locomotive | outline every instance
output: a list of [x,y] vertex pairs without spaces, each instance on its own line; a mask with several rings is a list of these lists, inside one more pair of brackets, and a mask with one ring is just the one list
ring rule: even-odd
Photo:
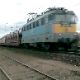
[[[23,26],[21,29],[21,33],[18,32],[17,36],[18,35],[15,39],[16,39],[17,43],[18,42],[17,46],[23,46],[27,48],[29,48],[29,46],[31,46],[44,49],[47,50],[51,49],[56,50],[60,49],[62,46],[66,51],[70,49],[71,50],[75,50],[77,49],[78,35],[76,31],[76,25],[77,19],[76,14],[72,11],[70,11],[64,8],[47,8],[45,11],[40,14],[34,13],[29,13],[29,17],[30,16],[27,20],[27,23],[24,25]],[[11,44],[14,42],[10,42]],[[13,40],[14,38],[11,40],[15,41]],[[5,42],[6,44],[6,41]]]
[[56,49],[60,49],[58,48],[63,47],[66,49],[64,50],[72,49],[76,49],[76,44],[78,40],[78,38],[76,30],[76,20],[77,18],[74,12],[72,11],[68,11],[67,9],[61,8],[48,8],[47,10],[41,13],[41,15],[37,15],[36,13],[31,13],[29,14],[33,16],[32,17],[30,20],[30,18],[28,19],[26,24],[23,26],[22,31],[22,45],[23,43],[25,47],[30,45],[35,47],[44,48],[45,50],[49,50],[50,48],[50,47],[55,50]]

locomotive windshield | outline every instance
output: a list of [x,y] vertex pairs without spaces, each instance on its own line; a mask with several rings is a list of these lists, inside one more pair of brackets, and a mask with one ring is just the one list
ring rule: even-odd
[[75,15],[67,14],[61,15],[57,14],[56,16],[55,14],[56,21],[61,22],[74,23],[76,23],[76,19],[77,19]]

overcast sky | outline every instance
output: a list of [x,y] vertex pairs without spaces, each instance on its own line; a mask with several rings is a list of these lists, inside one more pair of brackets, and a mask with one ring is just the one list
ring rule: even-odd
[[[73,10],[76,14],[78,16],[78,20],[79,20],[77,24],[77,30],[80,30],[79,25],[80,27],[80,4],[76,6],[75,5],[79,3],[80,3],[80,0],[0,0],[0,37],[1,37],[6,34],[10,32],[11,30],[15,30],[16,29],[20,27],[26,23],[27,15],[27,13],[31,12],[35,12],[39,13],[45,10],[46,8],[51,7],[64,7],[70,10]],[[9,24],[6,24],[7,23]],[[17,25],[17,28],[16,27]],[[12,28],[13,26],[13,29]]]

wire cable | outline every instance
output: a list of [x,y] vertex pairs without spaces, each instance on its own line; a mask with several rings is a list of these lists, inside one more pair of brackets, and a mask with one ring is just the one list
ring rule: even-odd
[[75,5],[71,7],[68,8],[72,8],[78,6],[80,3],[79,3]]

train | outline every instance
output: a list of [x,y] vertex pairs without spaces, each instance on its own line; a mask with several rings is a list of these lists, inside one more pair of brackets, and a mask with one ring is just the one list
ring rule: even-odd
[[42,49],[47,50],[51,50],[49,49],[56,50],[57,50],[61,48],[62,46],[66,51],[71,50],[76,50],[77,48],[77,44],[79,40],[78,34],[76,30],[77,17],[75,13],[73,12],[75,11],[69,11],[69,10],[62,7],[54,8],[55,7],[50,8],[52,7],[48,8],[40,14],[34,13],[28,13],[29,17],[27,20],[26,24],[22,26],[22,28],[21,29],[11,33],[4,36],[0,39],[0,45],[13,46],[22,46],[26,48],[29,48],[31,46]]
[[0,39],[0,45],[7,46],[20,46],[21,42],[21,32],[17,30],[13,32],[11,32],[11,33],[4,36]]

